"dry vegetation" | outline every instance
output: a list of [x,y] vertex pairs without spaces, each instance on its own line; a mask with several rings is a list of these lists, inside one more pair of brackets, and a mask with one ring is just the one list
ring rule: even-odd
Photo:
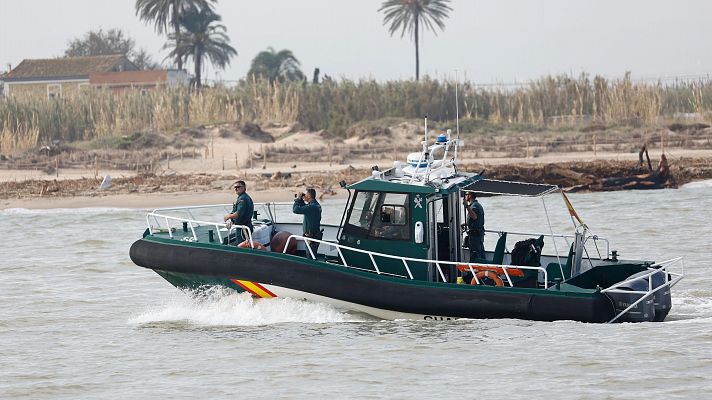
[[[150,93],[129,92],[119,95],[98,91],[87,91],[70,98],[54,99],[8,98],[0,101],[0,154],[7,154],[56,141],[68,142],[129,135],[148,132],[175,133],[181,128],[228,122],[238,124],[298,123],[303,129],[314,131],[325,130],[331,135],[346,138],[349,128],[358,123],[386,118],[417,119],[425,115],[444,124],[455,119],[455,82],[425,79],[419,82],[405,81],[380,83],[373,81],[329,81],[314,85],[305,83],[271,84],[265,81],[244,82],[233,88],[218,87],[195,91],[184,88]],[[692,116],[697,123],[709,120],[712,101],[712,81],[680,82],[672,85],[633,83],[629,75],[615,81],[584,75],[576,78],[566,76],[546,77],[516,89],[481,89],[468,82],[460,85],[459,105],[463,131],[477,133],[506,130],[532,132],[580,129],[589,126],[659,126],[661,122]]]

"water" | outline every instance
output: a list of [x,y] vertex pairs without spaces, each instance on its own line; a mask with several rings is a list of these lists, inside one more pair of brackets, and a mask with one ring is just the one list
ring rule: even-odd
[[[127,255],[130,244],[143,232],[145,210],[120,209],[34,210],[0,210],[0,255],[0,398],[246,398],[541,398],[580,399],[597,398],[703,398],[712,393],[712,280],[708,263],[712,241],[708,224],[712,219],[712,183],[690,184],[678,190],[578,194],[570,196],[579,213],[598,235],[609,237],[622,257],[662,260],[680,255],[686,256],[686,278],[673,290],[673,310],[665,323],[598,325],[566,321],[550,323],[513,320],[463,320],[437,323],[416,321],[382,321],[339,312],[328,306],[287,299],[254,302],[250,297],[216,290],[201,301],[188,297],[148,270],[134,266]],[[540,200],[483,198],[489,228],[541,230]],[[555,196],[546,202],[555,230],[572,225]],[[338,222],[342,208],[333,202],[325,205],[326,220]]]

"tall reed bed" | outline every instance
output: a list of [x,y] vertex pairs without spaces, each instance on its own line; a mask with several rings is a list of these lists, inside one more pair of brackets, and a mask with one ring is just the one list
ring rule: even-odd
[[[82,92],[76,96],[60,99],[12,98],[0,100],[0,152],[7,153],[32,147],[51,140],[80,140],[152,130],[171,133],[181,127],[227,122],[243,123],[298,122],[308,129],[325,129],[336,134],[344,134],[348,127],[359,121],[380,119],[385,117],[418,118],[425,116],[437,121],[452,121],[456,117],[455,82],[425,78],[419,82],[409,81],[377,82],[372,80],[350,81],[326,81],[320,84],[297,82],[279,84],[261,80],[246,81],[233,88],[222,87],[206,88],[200,91],[180,88],[144,93],[129,91],[119,94],[99,90]],[[459,82],[459,108],[461,117],[497,124],[523,124],[540,128],[576,125],[589,122],[626,125],[654,125],[662,118],[684,113],[692,113],[709,117],[712,104],[712,81],[678,82],[669,85],[632,82],[629,73],[621,79],[610,81],[602,77],[547,76],[517,88],[481,88],[470,82]]]

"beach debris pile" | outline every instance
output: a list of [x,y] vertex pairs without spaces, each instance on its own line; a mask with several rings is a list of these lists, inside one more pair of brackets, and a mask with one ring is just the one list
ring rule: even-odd
[[[339,182],[353,183],[370,174],[370,169],[349,166],[337,170],[305,172],[289,171],[270,173],[243,173],[235,175],[223,175],[202,173],[184,174],[173,171],[169,173],[141,173],[131,176],[112,177],[111,187],[100,189],[101,177],[95,178],[11,181],[0,182],[0,199],[44,197],[101,196],[116,194],[139,193],[219,192],[229,190],[231,184],[238,179],[247,181],[251,191],[282,189],[291,192],[309,185],[316,188],[320,197],[335,195],[340,189]],[[477,163],[461,165],[459,170],[477,172],[484,170],[487,178],[553,184],[570,191],[605,191],[627,189],[626,184],[644,180],[646,174],[641,174],[640,166],[635,161],[580,161],[550,164],[530,164],[526,163],[485,166]],[[674,187],[695,180],[712,178],[712,165],[704,158],[676,159],[668,165],[666,173],[670,179],[663,182],[663,187]],[[614,181],[625,177],[630,180],[616,186]],[[660,169],[647,174],[659,174]]]

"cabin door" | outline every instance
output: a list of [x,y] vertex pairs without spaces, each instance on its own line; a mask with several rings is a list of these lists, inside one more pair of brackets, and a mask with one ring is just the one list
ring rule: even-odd
[[[429,203],[429,226],[431,239],[429,254],[430,259],[442,261],[461,261],[461,238],[459,222],[461,214],[459,197],[457,193],[453,193],[446,196],[436,198]],[[443,271],[448,281],[454,282],[456,278],[456,270],[455,266],[451,266],[443,265]],[[442,278],[436,268],[437,268],[433,263],[430,275],[432,280],[442,281]]]
[[462,254],[462,240],[461,225],[462,217],[464,213],[464,209],[458,192],[453,192],[448,195],[447,200],[449,204],[448,211],[449,242],[450,260],[453,261],[460,261],[463,259]]

